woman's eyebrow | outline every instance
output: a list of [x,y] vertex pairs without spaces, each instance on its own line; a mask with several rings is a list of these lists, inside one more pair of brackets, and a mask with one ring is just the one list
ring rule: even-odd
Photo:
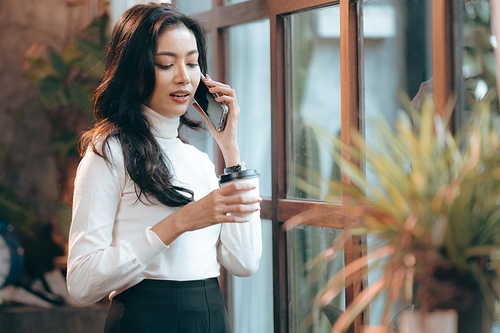
[[[175,57],[177,56],[177,54],[173,52],[167,51],[163,51],[155,54],[157,56],[161,55],[165,55]],[[186,54],[189,56],[190,55],[199,53],[197,49],[195,49],[190,51]]]

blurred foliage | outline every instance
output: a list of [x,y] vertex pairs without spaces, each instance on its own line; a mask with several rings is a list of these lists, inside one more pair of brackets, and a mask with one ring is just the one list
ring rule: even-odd
[[10,190],[0,185],[0,220],[8,221],[18,227],[29,236],[34,236],[38,219],[35,208]]
[[69,238],[69,234],[72,216],[72,212],[70,207],[65,203],[61,201],[58,202],[57,211],[57,217],[59,225],[60,230],[64,236],[68,239]]
[[[324,214],[334,212],[348,221],[343,235],[339,236],[330,248],[313,260],[310,264],[319,264],[336,256],[349,236],[373,234],[377,235],[378,243],[367,255],[346,265],[344,269],[328,281],[313,301],[313,308],[307,322],[314,323],[318,312],[355,280],[354,276],[364,269],[382,269],[382,276],[361,292],[336,322],[331,332],[343,332],[377,295],[386,293],[383,325],[387,325],[394,304],[404,295],[407,300],[412,300],[414,281],[420,282],[417,299],[423,310],[430,310],[462,295],[464,291],[449,281],[440,281],[435,274],[439,271],[446,271],[457,277],[471,276],[482,291],[489,305],[500,297],[500,120],[497,114],[491,111],[493,101],[486,99],[479,100],[468,124],[454,137],[447,125],[449,119],[442,119],[436,112],[431,98],[425,100],[422,110],[416,110],[406,95],[402,99],[408,114],[400,114],[393,129],[382,117],[376,121],[374,138],[367,144],[359,133],[352,131],[355,147],[348,147],[318,124],[310,123],[311,127],[323,141],[350,153],[352,161],[345,160],[337,150],[332,149],[333,158],[341,164],[342,169],[353,182],[355,187],[331,184],[344,191],[344,205],[331,205]],[[377,182],[367,181],[357,158],[364,155]],[[308,214],[300,214],[285,223],[287,230],[307,221]]]
[[[78,36],[75,43],[68,45],[59,53],[52,48],[36,42],[31,45],[26,52],[23,63],[24,75],[38,90],[42,103],[47,110],[51,123],[51,146],[57,157],[57,164],[62,192],[66,190],[65,186],[67,175],[71,173],[69,169],[74,165],[73,160],[79,158],[77,147],[79,133],[82,129],[80,119],[91,126],[94,122],[91,101],[93,93],[99,84],[105,68],[107,46],[109,39],[109,18],[108,5],[106,1],[100,1],[101,13]],[[61,231],[67,238],[71,221],[71,210],[67,204],[59,199],[56,213]],[[86,1],[69,1],[68,6],[86,5]],[[20,205],[15,207],[11,205],[9,209],[16,208],[27,208],[26,214],[31,214],[27,206]],[[13,223],[23,222],[5,219]],[[16,202],[23,201],[18,197]]]
[[475,105],[477,100],[483,98],[487,93],[491,95],[492,109],[498,112],[499,108],[496,67],[494,53],[494,44],[498,44],[498,38],[492,35],[490,9],[489,0],[465,1],[462,0],[462,12],[463,56],[462,71],[465,82],[465,89],[464,93],[465,105],[465,109],[469,116]]
[[49,60],[43,59],[41,55],[45,47],[36,43],[31,46],[26,53],[24,60],[24,72],[27,79],[38,88],[42,102],[48,110],[60,106],[66,106],[73,103],[93,121],[92,109],[90,102],[93,92],[98,85],[104,72],[106,47],[109,40],[109,14],[105,12],[94,20],[82,33],[75,44],[67,45],[60,54],[52,48],[48,48]]

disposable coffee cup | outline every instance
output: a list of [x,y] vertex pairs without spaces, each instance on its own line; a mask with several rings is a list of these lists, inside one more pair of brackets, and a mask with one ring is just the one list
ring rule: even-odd
[[[219,177],[219,181],[221,188],[226,186],[237,182],[240,183],[245,183],[254,185],[256,187],[252,190],[246,190],[236,191],[229,194],[230,196],[242,194],[250,195],[255,197],[259,197],[259,178],[260,176],[255,169],[251,169],[247,170],[221,175]],[[252,214],[259,213],[256,211],[252,212],[246,212],[230,213],[229,215],[244,217],[248,217]],[[254,207],[254,208],[258,208],[260,203],[256,203],[250,205]]]

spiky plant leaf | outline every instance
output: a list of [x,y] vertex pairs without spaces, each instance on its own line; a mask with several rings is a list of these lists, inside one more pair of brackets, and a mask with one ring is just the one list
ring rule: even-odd
[[[426,99],[421,111],[415,110],[407,97],[402,97],[402,103],[408,107],[410,116],[400,114],[393,128],[381,118],[374,127],[379,130],[369,146],[357,132],[352,135],[354,146],[349,147],[314,123],[308,123],[311,129],[317,132],[323,143],[337,149],[330,149],[333,159],[342,166],[342,170],[358,188],[357,192],[345,186],[329,186],[336,189],[340,188],[351,197],[344,206],[334,205],[329,206],[341,215],[359,220],[355,223],[349,222],[346,230],[355,235],[375,233],[380,241],[371,254],[390,245],[394,250],[389,258],[374,264],[383,270],[382,278],[374,284],[377,288],[369,289],[351,304],[335,326],[336,330],[345,330],[355,317],[367,305],[374,293],[387,292],[384,319],[401,292],[410,298],[416,274],[432,275],[436,265],[444,264],[473,275],[485,296],[500,298],[500,119],[490,111],[490,102],[486,99],[478,102],[475,112],[466,126],[454,136],[448,127],[448,118],[443,119],[437,115],[431,99]],[[316,297],[315,307],[323,306],[349,283],[351,273],[346,273],[360,263],[356,260],[327,282],[324,288]],[[376,181],[367,181],[359,163],[361,154],[365,154],[365,158]],[[347,160],[342,157],[341,150],[348,152],[354,159]],[[489,265],[477,265],[478,259],[489,260]],[[322,264],[317,257],[307,265]],[[304,182],[301,186],[308,186],[307,191],[315,192],[314,188]],[[434,265],[427,265],[425,261],[433,257]],[[332,195],[337,202],[343,200]],[[309,321],[315,318],[312,311]]]

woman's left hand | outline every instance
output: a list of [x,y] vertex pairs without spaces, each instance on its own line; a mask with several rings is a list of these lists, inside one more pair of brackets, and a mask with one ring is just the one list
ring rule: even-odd
[[204,119],[210,132],[216,141],[223,154],[226,166],[231,166],[241,163],[237,138],[237,133],[238,121],[240,110],[236,97],[235,90],[230,87],[230,86],[213,80],[207,75],[205,82],[211,93],[217,93],[220,97],[216,98],[217,101],[225,103],[228,107],[228,112],[224,131],[218,132],[205,114],[197,104],[193,103],[194,107]]

